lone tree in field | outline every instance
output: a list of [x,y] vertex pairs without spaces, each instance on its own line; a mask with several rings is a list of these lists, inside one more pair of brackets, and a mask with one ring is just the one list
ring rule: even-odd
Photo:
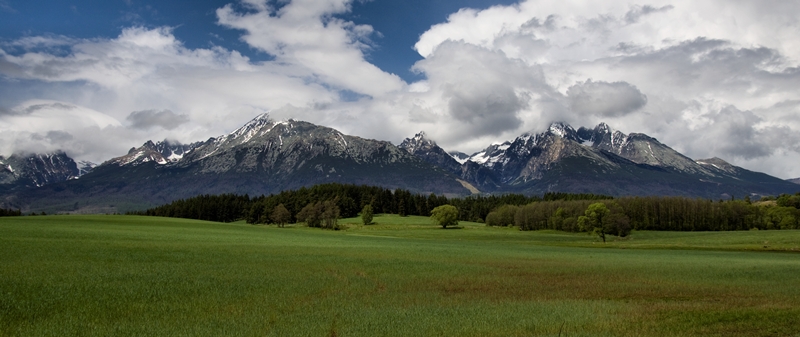
[[283,228],[287,222],[288,223],[291,219],[291,214],[285,206],[281,203],[274,208],[269,218],[275,223],[279,225],[277,226]]
[[458,209],[451,205],[443,205],[435,208],[431,211],[431,219],[436,223],[444,228],[448,226],[458,226]]
[[363,207],[363,208],[361,212],[361,218],[364,225],[368,225],[372,223],[373,219],[373,210],[372,205],[368,204]]
[[616,235],[622,237],[627,236],[630,232],[630,220],[623,212],[621,207],[613,201],[610,209],[603,203],[594,203],[589,205],[583,216],[578,217],[578,223],[580,230],[589,232],[591,234],[599,236],[605,244],[606,240],[606,234]]
[[578,217],[578,223],[581,230],[589,232],[591,234],[601,237],[604,243],[606,242],[605,233],[603,226],[603,220],[609,213],[609,211],[605,204],[601,203],[594,203],[589,205],[583,216]]

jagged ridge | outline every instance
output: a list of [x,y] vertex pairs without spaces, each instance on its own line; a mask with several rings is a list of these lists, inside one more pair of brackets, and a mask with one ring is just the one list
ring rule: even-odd
[[[461,178],[486,191],[502,192],[509,191],[528,193],[539,193],[551,191],[604,193],[615,195],[628,195],[657,194],[714,197],[736,194],[771,194],[790,190],[794,187],[777,178],[733,166],[717,158],[695,161],[661,143],[656,139],[640,133],[625,134],[601,123],[592,129],[582,127],[577,130],[565,123],[553,123],[544,133],[526,133],[511,141],[492,145],[468,157],[461,165]],[[414,154],[434,164],[429,153],[447,153],[434,144],[427,147],[415,147]],[[448,168],[452,173],[456,169]]]
[[[5,187],[20,185],[30,187],[39,187],[49,184],[79,178],[87,169],[80,170],[74,160],[61,151],[43,154],[14,154],[6,158],[0,155],[0,185],[5,185]],[[87,162],[87,166],[92,164]]]

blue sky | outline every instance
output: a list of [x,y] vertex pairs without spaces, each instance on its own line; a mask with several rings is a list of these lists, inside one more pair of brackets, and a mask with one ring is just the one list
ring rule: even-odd
[[276,119],[293,118],[329,126],[357,136],[398,142],[423,130],[446,149],[472,153],[527,132],[543,132],[553,121],[591,127],[603,121],[619,131],[645,133],[693,158],[721,157],[731,163],[785,178],[800,177],[800,73],[800,3],[795,1],[661,0],[556,1],[536,0],[406,0],[359,1],[355,0],[101,1],[34,1],[0,0],[0,154],[64,150],[74,158],[102,162],[148,140],[197,141],[228,133],[264,111]]

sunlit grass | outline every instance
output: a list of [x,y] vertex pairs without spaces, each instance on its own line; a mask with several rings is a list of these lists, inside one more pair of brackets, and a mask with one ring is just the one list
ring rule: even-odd
[[[800,231],[768,231],[705,233],[634,232],[631,237],[604,244],[584,233],[522,232],[512,228],[490,228],[478,223],[461,223],[458,229],[442,229],[423,217],[376,216],[374,225],[362,226],[359,218],[340,220],[347,230],[331,231],[295,226],[284,228],[145,217],[111,216],[42,216],[0,219],[0,336],[78,335],[336,336],[531,336],[796,336],[800,330],[800,286],[800,256],[790,250],[800,243]],[[779,249],[785,252],[750,251]]]

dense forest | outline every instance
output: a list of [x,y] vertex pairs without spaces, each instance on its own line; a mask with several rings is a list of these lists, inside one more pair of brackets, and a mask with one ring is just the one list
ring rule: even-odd
[[623,235],[631,230],[711,231],[761,229],[800,229],[800,194],[765,198],[753,203],[748,197],[743,200],[713,200],[678,197],[625,197],[613,199],[607,196],[588,194],[549,193],[542,196],[527,196],[516,194],[448,198],[444,196],[415,194],[402,189],[392,190],[379,187],[336,184],[326,184],[267,196],[206,195],[180,200],[139,213],[145,215],[188,218],[224,222],[243,220],[251,224],[311,222],[325,228],[311,214],[324,212],[343,218],[355,217],[368,204],[376,213],[429,216],[434,208],[443,205],[454,205],[459,211],[459,220],[481,222],[491,226],[516,226],[523,230],[552,229],[566,231],[588,231],[589,223],[596,222],[598,227],[606,226],[604,233]]
[[526,196],[517,194],[482,196],[472,196],[464,198],[448,198],[444,196],[432,194],[426,196],[401,189],[394,190],[372,186],[339,184],[334,183],[313,186],[266,196],[253,197],[228,194],[220,195],[203,195],[191,198],[178,200],[166,205],[131,214],[186,218],[223,222],[230,222],[245,219],[247,223],[256,224],[271,223],[271,212],[279,205],[283,205],[294,217],[305,207],[319,202],[332,201],[338,208],[340,216],[344,218],[357,216],[365,205],[370,205],[375,213],[429,216],[432,209],[438,206],[449,204],[459,208],[459,220],[468,221],[483,221],[492,210],[503,205],[525,205],[533,202],[563,200],[602,200],[612,198],[607,196],[588,194],[549,193],[542,196]]

